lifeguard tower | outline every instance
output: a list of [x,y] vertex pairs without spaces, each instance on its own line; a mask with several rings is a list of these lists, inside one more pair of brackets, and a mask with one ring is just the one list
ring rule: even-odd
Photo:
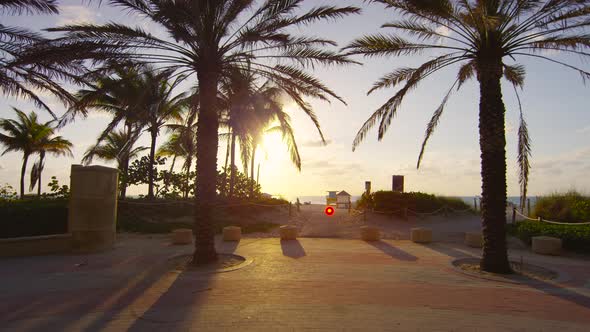
[[337,204],[337,191],[328,191],[328,195],[326,197],[326,205],[330,205]]

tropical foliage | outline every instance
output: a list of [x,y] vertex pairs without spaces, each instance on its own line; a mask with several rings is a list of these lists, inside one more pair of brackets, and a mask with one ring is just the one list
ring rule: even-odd
[[[381,56],[394,57],[420,55],[430,51],[435,53],[435,57],[416,67],[404,67],[396,69],[385,75],[374,84],[369,93],[382,89],[399,88],[395,94],[373,113],[360,129],[353,143],[353,150],[364,139],[371,128],[377,126],[379,139],[383,138],[406,95],[426,79],[442,69],[456,65],[458,74],[429,121],[417,164],[419,168],[428,141],[438,124],[450,96],[471,78],[477,78],[480,90],[479,127],[481,155],[483,233],[485,241],[481,266],[484,271],[507,273],[511,271],[508,261],[505,236],[506,180],[505,134],[505,109],[500,81],[503,77],[516,91],[524,86],[525,68],[514,60],[528,57],[543,60],[577,71],[583,79],[590,78],[590,73],[553,56],[559,53],[589,56],[586,50],[590,43],[590,38],[584,31],[588,25],[589,3],[585,1],[570,0],[556,1],[521,0],[474,1],[428,0],[373,0],[400,14],[392,21],[381,26],[394,33],[367,35],[352,42],[345,49],[351,54],[362,54],[370,57]],[[520,109],[519,147],[520,182],[524,201],[528,179],[530,142],[523,115]],[[450,33],[442,33],[442,28]]]
[[[30,156],[36,153],[40,154],[40,160],[33,169],[31,183],[32,181],[31,189],[34,183],[41,183],[41,173],[43,169],[44,154],[48,152],[57,155],[71,154],[71,149],[72,144],[61,136],[54,136],[55,131],[50,122],[43,123],[39,122],[38,116],[34,111],[27,114],[16,108],[12,108],[16,114],[17,119],[0,119],[0,130],[5,132],[0,134],[0,144],[4,146],[3,155],[9,152],[22,152],[23,156],[20,178],[20,195],[22,199],[25,194],[25,188],[24,181],[28,160]],[[39,195],[41,191],[39,187]]]
[[535,204],[534,212],[534,216],[554,221],[570,223],[585,222],[590,222],[590,197],[584,195],[574,190],[563,193],[556,193],[538,198]]

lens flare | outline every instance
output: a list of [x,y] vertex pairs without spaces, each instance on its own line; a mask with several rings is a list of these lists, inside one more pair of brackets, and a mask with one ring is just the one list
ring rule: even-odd
[[329,206],[325,208],[325,213],[327,216],[331,216],[333,215],[335,211],[333,207]]

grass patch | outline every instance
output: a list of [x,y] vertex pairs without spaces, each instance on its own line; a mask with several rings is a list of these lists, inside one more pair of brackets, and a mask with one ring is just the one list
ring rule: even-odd
[[590,221],[590,197],[582,195],[582,194],[576,191],[570,191],[563,193],[555,193],[538,199],[535,205],[534,216],[537,217],[542,217],[548,220],[573,223],[578,222],[586,222]]
[[471,208],[465,202],[458,198],[438,196],[430,194],[418,192],[412,192],[404,193],[389,191],[378,191],[371,194],[371,197],[365,197],[361,200],[364,205],[379,211],[394,211],[406,208],[419,213],[429,213],[440,209],[445,206],[455,210],[466,210]]

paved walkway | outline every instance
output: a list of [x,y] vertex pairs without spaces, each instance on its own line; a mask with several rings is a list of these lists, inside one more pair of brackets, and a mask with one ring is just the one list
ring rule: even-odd
[[590,327],[590,260],[537,256],[524,251],[511,251],[513,257],[560,271],[564,277],[562,282],[528,286],[487,281],[463,275],[450,268],[449,261],[455,257],[477,256],[480,251],[455,244],[441,243],[421,245],[406,241],[387,240],[375,243],[352,240],[303,238],[299,240],[282,242],[275,238],[242,240],[239,244],[218,242],[218,250],[232,252],[254,259],[253,263],[233,272],[210,274],[173,271],[166,262],[167,258],[192,251],[190,246],[170,246],[166,237],[122,236],[115,249],[105,253],[85,256],[70,255],[1,259],[0,264],[0,331],[123,331],[292,330],[313,330],[484,331],[588,331]]

